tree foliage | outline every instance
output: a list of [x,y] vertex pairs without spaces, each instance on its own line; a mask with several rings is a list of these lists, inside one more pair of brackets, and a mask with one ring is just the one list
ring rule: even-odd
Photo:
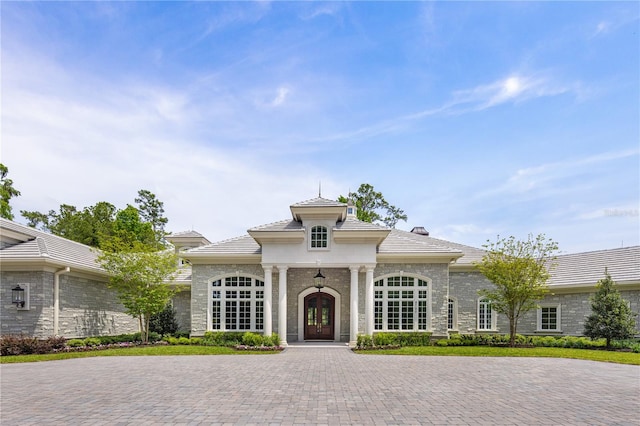
[[162,241],[166,235],[164,228],[168,221],[164,214],[163,202],[159,201],[155,195],[147,190],[140,190],[135,200],[140,215],[143,220],[151,224],[152,228],[158,242]]
[[179,330],[179,324],[176,318],[176,311],[169,302],[162,311],[152,316],[149,323],[150,332],[154,332],[164,336],[168,334],[175,335]]
[[136,244],[141,243],[155,250],[164,247],[164,238],[166,234],[163,227],[169,220],[163,216],[163,203],[157,199],[155,195],[146,190],[139,190],[139,197],[135,199],[140,208],[129,205],[124,209],[118,210],[113,204],[102,201],[81,210],[72,205],[66,204],[61,204],[58,211],[50,210],[47,214],[36,211],[21,211],[22,216],[26,218],[29,226],[47,231],[59,236],[94,247],[111,251],[123,247],[130,249]]
[[9,170],[4,164],[0,163],[0,217],[12,220],[14,219],[14,217],[10,203],[11,198],[17,197],[22,193],[13,187],[13,181],[7,177]]
[[518,321],[524,313],[537,308],[537,304],[548,291],[547,282],[550,276],[550,272],[558,247],[557,243],[541,234],[534,238],[531,234],[526,241],[517,240],[512,236],[508,238],[498,238],[496,242],[488,242],[483,246],[487,251],[480,262],[476,263],[477,269],[489,280],[494,284],[494,288],[481,290],[478,292],[480,296],[491,300],[492,309],[507,316],[510,326],[510,345],[514,347]]
[[99,252],[98,262],[109,275],[109,287],[115,290],[119,299],[124,306],[127,313],[138,320],[145,342],[148,341],[149,325],[151,317],[163,311],[173,296],[180,288],[170,284],[174,273],[177,268],[177,257],[171,251],[139,251],[145,247],[138,243],[132,250],[110,251]]
[[592,338],[606,338],[606,347],[610,348],[611,341],[617,339],[625,339],[633,337],[636,332],[636,322],[633,313],[625,300],[623,299],[610,275],[605,269],[605,278],[600,280],[597,284],[597,289],[595,294],[591,298],[591,302],[592,314],[587,317],[584,332],[585,336]]
[[347,203],[351,199],[357,208],[357,216],[360,220],[371,223],[380,222],[393,229],[400,220],[407,221],[407,216],[404,211],[388,203],[385,199],[381,192],[376,192],[371,184],[361,184],[357,192],[349,192],[347,197],[340,195],[338,199],[339,202]]

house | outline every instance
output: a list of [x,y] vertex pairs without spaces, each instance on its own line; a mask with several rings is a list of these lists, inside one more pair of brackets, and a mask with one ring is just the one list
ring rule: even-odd
[[[182,328],[197,337],[210,330],[278,333],[283,343],[310,340],[324,340],[354,343],[358,335],[386,331],[400,332],[429,331],[436,337],[446,337],[452,333],[507,333],[507,318],[492,311],[490,301],[479,298],[477,290],[493,286],[473,265],[483,257],[483,250],[431,237],[422,227],[409,232],[358,221],[355,206],[318,197],[291,205],[289,219],[252,228],[243,236],[213,243],[195,231],[181,232],[168,237],[183,260],[175,279],[188,288],[172,300]],[[58,334],[70,337],[127,332],[136,325],[123,317],[121,307],[105,285],[107,277],[93,262],[96,255],[87,247],[3,219],[0,223],[3,247],[0,251],[2,289],[2,334],[21,332],[42,336]],[[585,318],[590,312],[589,298],[606,267],[634,312],[640,311],[640,247],[625,248],[559,256],[549,284],[551,291],[538,308],[520,320],[518,331],[524,334],[582,335]],[[10,289],[23,284],[29,287],[27,309],[11,305]]]

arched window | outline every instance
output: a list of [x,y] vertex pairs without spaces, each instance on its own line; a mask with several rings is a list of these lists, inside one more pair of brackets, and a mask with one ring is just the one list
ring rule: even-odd
[[489,299],[484,298],[478,300],[478,304],[477,325],[478,330],[496,330],[496,316],[492,309],[491,302]]
[[374,281],[374,331],[426,331],[430,329],[430,287],[428,279],[410,276],[391,276]]
[[240,330],[247,331],[262,331],[264,326],[264,282],[255,278],[243,276],[232,276],[216,280],[211,283],[212,306],[211,315],[211,330],[234,331]]
[[328,230],[326,226],[317,225],[311,228],[310,237],[310,248],[328,248]]

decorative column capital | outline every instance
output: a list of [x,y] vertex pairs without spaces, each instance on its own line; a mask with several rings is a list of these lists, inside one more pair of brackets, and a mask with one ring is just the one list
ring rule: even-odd
[[266,274],[267,273],[271,273],[273,270],[274,266],[270,264],[261,264],[262,267]]
[[355,265],[351,265],[350,267],[349,265],[349,269],[352,273],[355,272],[359,272],[361,267],[360,265],[354,266]]

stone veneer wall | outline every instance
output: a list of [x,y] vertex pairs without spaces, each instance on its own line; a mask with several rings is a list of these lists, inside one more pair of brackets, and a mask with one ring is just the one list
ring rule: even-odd
[[[583,335],[586,317],[591,314],[591,303],[589,299],[595,290],[590,292],[563,293],[553,294],[553,287],[551,293],[540,302],[540,306],[553,306],[560,305],[561,317],[561,332],[537,332],[537,310],[533,310],[527,313],[519,320],[517,330],[518,334],[563,335]],[[451,272],[450,277],[450,295],[458,300],[458,330],[460,334],[472,334],[476,332],[477,322],[477,302],[478,298],[477,289],[490,288],[494,285],[478,272]],[[640,290],[627,290],[620,292],[623,298],[629,302],[632,310],[636,315],[638,327],[640,327]],[[498,313],[497,322],[497,333],[509,333],[509,323],[505,315]]]
[[[374,283],[379,277],[391,274],[397,274],[401,271],[405,274],[416,274],[431,279],[431,327],[433,336],[447,336],[447,288],[449,284],[449,271],[448,264],[378,264],[374,271]],[[364,329],[361,322],[360,330]],[[364,312],[364,304],[361,311]],[[365,300],[363,295],[361,300]]]
[[[20,272],[2,271],[0,275],[0,299],[2,307],[0,314],[0,331],[1,335],[20,334],[41,338],[51,336],[53,331],[53,274],[41,271]],[[21,310],[11,303],[12,298],[11,289],[18,285],[25,288],[25,284],[29,284],[29,310]]]
[[[137,320],[126,313],[124,307],[118,299],[115,291],[108,288],[105,282],[75,276],[63,273],[60,277],[60,300],[59,323],[59,335],[66,337],[84,337],[102,335],[115,335],[127,333],[134,333],[139,331],[139,325]],[[51,306],[53,306],[53,279],[52,277],[50,290],[51,298]]]
[[[457,331],[461,334],[472,334],[477,332],[477,314],[478,290],[486,288],[492,288],[493,284],[488,280],[479,272],[450,272],[449,296],[457,300]],[[499,333],[508,333],[509,328],[507,319],[504,315],[498,314],[496,326]]]
[[[58,334],[68,338],[129,333],[138,331],[137,321],[124,312],[124,307],[118,301],[114,291],[108,289],[105,282],[75,276],[71,274],[62,274],[60,278],[60,296],[59,327]],[[53,303],[54,273],[34,270],[33,272],[2,272],[0,276],[1,288],[2,312],[0,316],[2,334],[23,334],[43,338],[53,336]],[[11,288],[18,284],[29,284],[29,310],[20,310],[11,304]]]
[[190,332],[191,328],[191,292],[189,288],[176,294],[173,298],[173,306],[176,313],[176,319],[179,325],[179,331],[186,332]]
[[[561,328],[560,332],[541,332],[537,331],[537,310],[530,311],[519,321],[518,328],[518,334],[550,334],[573,335],[579,336],[584,334],[584,326],[586,319],[592,312],[590,298],[594,293],[595,289],[591,292],[585,292],[565,294],[549,294],[544,300],[540,302],[540,306],[555,306],[560,305],[561,323]],[[640,290],[625,291],[620,291],[621,296],[630,303],[631,310],[636,314],[636,330],[640,325],[640,317],[638,313],[640,309]]]

